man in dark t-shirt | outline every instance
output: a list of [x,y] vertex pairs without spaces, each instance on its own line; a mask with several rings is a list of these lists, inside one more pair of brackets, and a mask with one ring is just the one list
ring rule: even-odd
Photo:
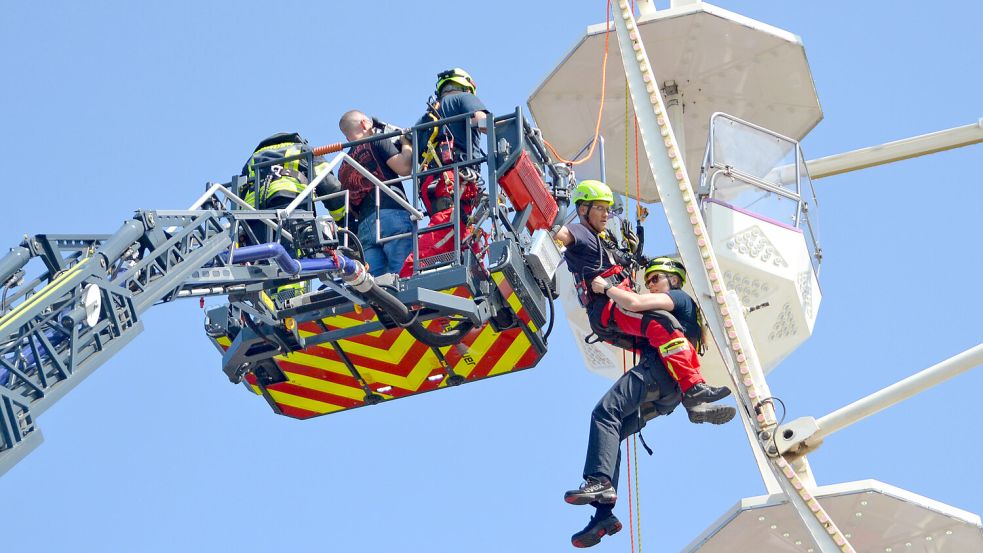
[[[476,87],[470,75],[462,69],[456,68],[437,74],[436,101],[417,124],[427,123],[460,115],[472,113],[471,117],[443,125],[419,130],[417,136],[420,172],[430,170],[480,155],[480,132],[484,132],[487,122],[487,109],[475,93]],[[453,213],[454,197],[454,170],[448,170],[423,177],[420,183],[420,196],[430,218],[429,227],[450,222]],[[479,167],[472,165],[459,168],[461,197],[458,229],[463,243],[466,237],[464,221],[473,212],[478,195]],[[454,227],[434,231],[422,230],[419,236],[419,250],[421,259],[452,251],[454,247]],[[408,257],[399,275],[406,277],[412,274],[413,258]],[[467,133],[468,119],[473,132]],[[467,147],[470,140],[470,153]]]
[[[349,191],[350,216],[355,218],[358,238],[363,248],[365,261],[368,265],[373,276],[398,272],[412,249],[412,240],[410,236],[393,239],[389,237],[412,233],[413,225],[409,212],[348,163],[343,163],[339,172],[339,179],[343,187]],[[397,142],[387,139],[377,140],[357,145],[349,149],[348,155],[383,183],[410,173],[412,161],[412,145],[401,137]],[[374,133],[374,123],[365,113],[352,109],[341,117],[338,125],[348,141],[370,138]],[[405,201],[406,195],[402,183],[397,181],[388,184],[389,189]]]

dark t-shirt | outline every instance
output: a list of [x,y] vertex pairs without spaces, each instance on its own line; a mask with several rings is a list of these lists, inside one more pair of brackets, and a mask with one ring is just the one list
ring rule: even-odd
[[[443,119],[457,115],[479,111],[487,111],[481,100],[473,94],[466,92],[459,92],[446,95],[440,98],[440,106],[438,110],[439,118]],[[449,131],[454,141],[455,153],[464,153],[466,146],[466,119],[445,125],[440,131],[439,137],[445,136],[444,130]],[[432,128],[417,132],[420,149],[420,156],[425,151],[425,147],[432,132]],[[476,126],[472,126],[472,154],[477,155],[480,150],[481,138]],[[418,120],[418,124],[432,121],[427,115]]]
[[696,302],[683,290],[674,289],[667,292],[674,304],[674,308],[671,312],[683,327],[683,332],[690,341],[696,343],[701,336],[702,330],[698,322]]
[[567,227],[574,240],[566,247],[563,255],[566,261],[568,270],[574,275],[575,280],[590,279],[614,265],[604,252],[597,234],[583,224],[579,222],[571,224]]
[[[369,143],[364,143],[349,149],[348,155],[364,167],[381,181],[386,181],[397,177],[396,173],[387,165],[386,161],[401,152],[389,138]],[[374,191],[374,185],[349,164],[343,163],[339,173],[339,178],[343,187],[349,191],[349,201],[361,218],[375,209]],[[403,209],[398,204],[384,193],[380,193],[380,209]],[[389,187],[405,199],[406,195],[402,183],[394,183]]]

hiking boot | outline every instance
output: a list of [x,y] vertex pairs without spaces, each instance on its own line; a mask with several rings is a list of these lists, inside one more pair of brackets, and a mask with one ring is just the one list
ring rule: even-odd
[[622,525],[615,515],[609,514],[603,517],[592,516],[587,526],[582,530],[572,535],[571,540],[573,546],[579,548],[584,548],[591,547],[597,544],[603,536],[616,534],[622,529]]
[[700,404],[715,402],[728,396],[731,392],[727,387],[712,387],[703,382],[694,385],[683,394],[682,403],[687,409]]
[[568,503],[574,505],[586,505],[596,501],[602,504],[612,504],[616,502],[617,498],[616,491],[608,479],[601,479],[588,477],[578,490],[571,490],[566,492],[563,499]]
[[710,405],[705,403],[686,408],[690,422],[697,424],[708,423],[718,425],[726,423],[733,419],[737,413],[734,407],[726,405]]

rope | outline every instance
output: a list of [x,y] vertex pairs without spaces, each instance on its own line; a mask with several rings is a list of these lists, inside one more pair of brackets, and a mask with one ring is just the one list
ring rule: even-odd
[[636,114],[634,121],[634,144],[635,166],[636,196],[636,218],[639,223],[644,222],[644,211],[640,201],[640,182],[639,159],[639,131],[637,115]]
[[579,160],[568,160],[559,155],[559,154],[549,141],[544,138],[543,140],[545,144],[558,161],[571,165],[578,165],[583,163],[591,158],[598,142],[599,130],[601,125],[603,110],[605,99],[606,71],[609,49],[609,38],[611,33],[610,22],[611,5],[610,0],[608,0],[606,11],[606,29],[604,43],[604,51],[601,72],[601,85],[600,100],[594,133],[589,150],[585,156]]
[[[640,485],[639,481],[638,442],[637,433],[632,437],[632,445],[630,449],[626,441],[626,453],[628,457],[628,466],[630,467],[633,459],[635,467],[634,475],[629,471],[628,475],[629,497],[629,523],[631,535],[631,552],[641,553]],[[629,84],[626,76],[625,83],[625,116],[624,120],[625,132],[625,199],[629,198],[630,175],[629,171],[630,163],[629,149],[631,142],[629,132],[629,121],[632,115],[630,100]],[[636,193],[636,213],[641,214],[638,144],[638,123],[636,115],[634,119],[634,141]],[[632,495],[632,476],[634,476],[634,501]],[[632,10],[634,13],[634,0],[632,0]]]
[[[641,545],[642,541],[641,530],[640,501],[638,465],[638,452],[637,435],[635,436],[634,452],[636,469],[635,476],[635,515],[637,520],[636,524],[637,542],[637,552],[641,553]],[[635,170],[636,188],[636,203],[637,223],[641,224],[641,219],[640,215],[642,211],[640,200],[639,154],[638,145],[638,121],[636,115],[634,121]]]
[[[627,467],[628,496],[629,514],[629,519],[630,551],[633,553],[635,552],[635,519],[633,513],[632,489],[631,485],[632,477],[632,460],[630,444],[626,439],[625,444],[625,454]],[[627,351],[623,349],[623,374],[628,372],[627,364]],[[637,456],[635,464],[637,470]]]
[[630,143],[629,136],[629,124],[628,126],[630,111],[630,94],[628,81],[626,76],[625,83],[625,137],[625,165],[624,169],[625,181],[625,197],[627,201],[629,194],[629,162],[630,158],[629,153],[629,147]]
[[637,535],[637,552],[641,553],[641,528],[640,505],[639,479],[638,468],[638,453],[637,434],[633,436],[633,441],[634,445],[633,450],[634,460],[636,468],[634,477],[635,487],[635,493],[634,497],[635,501],[635,512],[636,522],[635,526]]

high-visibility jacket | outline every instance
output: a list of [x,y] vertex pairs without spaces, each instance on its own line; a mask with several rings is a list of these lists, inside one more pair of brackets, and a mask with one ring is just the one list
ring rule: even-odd
[[[310,145],[297,133],[277,133],[260,142],[243,168],[241,174],[249,178],[243,197],[244,201],[259,209],[272,205],[282,205],[282,201],[290,201],[302,192],[309,182],[308,177],[310,173],[308,158],[304,157],[273,165],[255,169],[256,165],[273,162],[310,152]],[[329,174],[318,185],[316,191],[317,195],[325,195],[341,190],[340,183],[333,174]],[[344,198],[340,197],[323,202],[335,220],[339,220],[345,215]],[[315,178],[327,170],[327,163],[323,157],[317,156],[313,158]],[[260,184],[260,202],[256,202],[256,181]]]

